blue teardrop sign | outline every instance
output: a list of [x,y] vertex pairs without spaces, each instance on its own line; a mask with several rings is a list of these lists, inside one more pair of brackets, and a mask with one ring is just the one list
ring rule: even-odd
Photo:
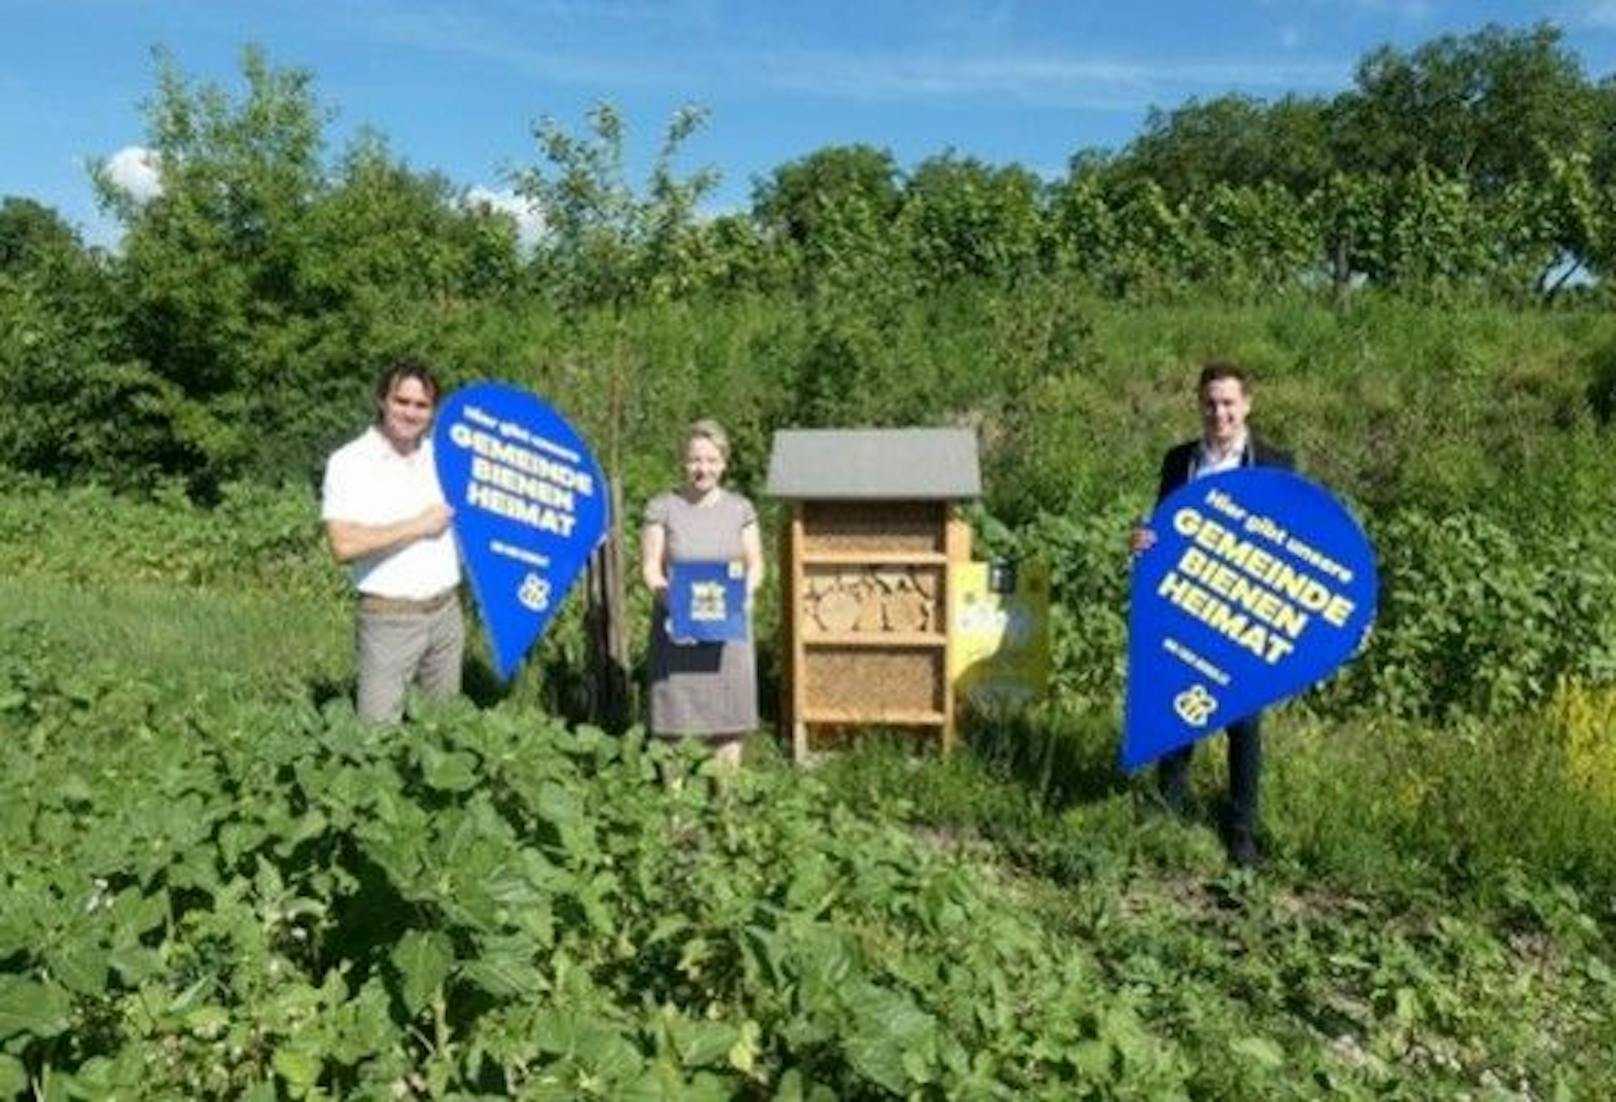
[[454,514],[452,523],[472,590],[493,651],[497,676],[507,681],[533,643],[540,637],[603,536],[607,520],[607,492],[603,474],[583,438],[555,411],[532,393],[503,383],[483,382],[457,390],[439,408],[432,438],[439,480]]
[[1129,771],[1305,689],[1328,676],[1355,653],[1366,636],[1376,610],[1377,580],[1372,546],[1354,519],[1328,491],[1293,473],[1270,468],[1244,468],[1191,481],[1160,502],[1149,523],[1157,541],[1134,562],[1129,629],[1129,661],[1121,764]]

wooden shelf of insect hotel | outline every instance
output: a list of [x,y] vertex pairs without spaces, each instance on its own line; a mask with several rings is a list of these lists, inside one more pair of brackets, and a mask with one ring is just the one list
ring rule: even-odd
[[870,727],[900,727],[935,733],[944,752],[953,750],[956,714],[949,682],[948,565],[970,560],[970,528],[957,514],[957,503],[981,496],[976,434],[962,429],[830,430],[783,430],[774,436],[766,493],[790,503],[789,521],[781,531],[782,647],[786,660],[781,717],[792,735],[793,759],[801,763],[814,751],[816,736],[844,737]]

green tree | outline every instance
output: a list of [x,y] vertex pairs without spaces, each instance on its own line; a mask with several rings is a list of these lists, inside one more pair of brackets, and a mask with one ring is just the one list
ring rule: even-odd
[[296,309],[300,262],[308,241],[309,213],[326,189],[320,164],[323,112],[312,96],[312,77],[304,71],[272,69],[262,51],[249,46],[241,60],[246,92],[239,101],[219,85],[192,86],[170,56],[159,53],[157,90],[145,106],[148,145],[158,166],[161,194],[143,203],[118,188],[101,165],[93,172],[100,199],[125,224],[124,258],[117,277],[123,336],[130,353],[171,386],[180,403],[173,417],[179,453],[197,457],[195,475],[205,488],[249,467],[254,440],[276,432],[288,411],[258,400],[254,388],[260,340]]
[[700,288],[712,241],[721,230],[705,237],[695,215],[698,204],[718,184],[716,171],[704,168],[680,178],[674,164],[684,144],[705,124],[706,112],[689,106],[677,110],[665,131],[646,182],[638,187],[626,175],[625,122],[616,107],[602,102],[588,111],[585,133],[575,136],[550,117],[541,118],[534,128],[542,163],[510,173],[512,186],[541,212],[546,230],[533,260],[542,287],[563,309],[565,318],[576,328],[594,324],[602,314],[611,332],[606,362],[592,366],[591,379],[609,381],[606,401],[580,413],[603,429],[616,473],[616,454],[621,436],[653,424],[659,415],[651,385],[628,343],[623,311],[640,302],[666,303]]
[[599,103],[588,112],[586,134],[571,135],[554,118],[541,118],[533,129],[543,163],[511,173],[514,189],[541,210],[547,232],[537,258],[549,289],[567,306],[608,305],[616,309],[643,298],[667,299],[692,291],[699,275],[696,212],[699,203],[713,191],[719,180],[716,170],[702,167],[684,178],[676,175],[674,163],[682,147],[706,123],[707,111],[690,105],[677,110],[666,129],[645,185],[638,189],[629,181],[625,164],[625,122],[613,104]]
[[1169,111],[1153,107],[1147,115],[1143,133],[1130,143],[1111,169],[1112,173],[1153,179],[1171,200],[1203,194],[1218,184],[1236,188],[1278,185],[1299,196],[1317,187],[1332,170],[1329,103],[1314,97],[1286,96],[1272,103],[1240,94],[1227,94],[1203,101],[1195,99]]
[[7,196],[0,200],[0,273],[16,274],[64,265],[74,267],[88,265],[89,259],[78,233],[53,209],[32,199],[16,196]]
[[777,167],[768,178],[754,183],[752,211],[755,219],[767,230],[796,245],[811,245],[823,236],[827,221],[834,223],[842,209],[852,203],[861,207],[873,225],[886,226],[895,217],[902,203],[897,166],[890,151],[863,144],[827,147]]
[[1483,205],[1474,198],[1466,179],[1440,176],[1422,165],[1385,187],[1377,269],[1370,274],[1382,284],[1394,287],[1413,298],[1439,298],[1454,289],[1482,287],[1490,280],[1499,257],[1495,235],[1488,226]]
[[503,294],[518,284],[519,272],[516,225],[512,216],[466,201],[460,190],[441,174],[415,172],[393,155],[382,135],[365,129],[341,158],[330,186],[311,213],[309,257],[302,267],[299,293],[316,303],[343,304],[345,297],[374,293],[431,303],[446,311],[469,300]]
[[429,356],[442,347],[470,301],[497,296],[517,278],[515,234],[511,219],[468,204],[441,176],[411,172],[372,132],[363,131],[333,168],[325,162],[323,129],[330,112],[316,100],[309,72],[272,67],[261,50],[248,46],[242,58],[243,91],[190,82],[169,55],[158,54],[157,90],[145,105],[148,144],[158,169],[161,193],[143,202],[117,188],[103,165],[94,172],[100,198],[125,224],[122,261],[115,268],[120,340],[128,359],[147,365],[172,400],[170,461],[205,495],[229,478],[250,474],[270,480],[308,476],[331,444],[368,410],[368,382],[381,362],[405,352]]
[[1216,184],[1194,208],[1199,230],[1210,246],[1207,256],[1210,266],[1200,277],[1205,282],[1230,294],[1248,294],[1296,287],[1307,274],[1318,269],[1320,262],[1320,230],[1304,198],[1300,198],[1276,182],[1266,182],[1242,187]]
[[1437,173],[1465,180],[1478,195],[1494,195],[1515,180],[1542,180],[1549,172],[1550,158],[1588,152],[1595,144],[1605,108],[1598,91],[1585,77],[1579,57],[1564,45],[1562,30],[1544,23],[1518,30],[1491,25],[1466,36],[1442,35],[1408,54],[1388,45],[1371,52],[1358,65],[1354,90],[1342,94],[1335,103],[1335,162],[1352,171],[1401,176],[1422,165]]
[[1043,231],[1042,184],[1034,174],[1016,164],[994,169],[977,159],[946,153],[923,161],[910,176],[903,192],[902,226],[923,277],[934,284],[975,277],[1009,284],[1032,276],[1040,265]]
[[1332,293],[1338,300],[1346,295],[1356,277],[1361,275],[1374,266],[1375,244],[1379,231],[1381,182],[1379,178],[1336,172],[1306,199],[1309,212],[1320,233],[1320,246]]
[[786,290],[790,286],[791,274],[788,253],[770,240],[749,214],[732,212],[698,223],[692,245],[691,261],[701,288],[721,294],[770,293]]
[[8,397],[7,415],[0,419],[0,455],[8,466],[60,480],[99,479],[124,488],[142,488],[176,460],[172,420],[177,395],[141,363],[121,355],[112,288],[101,255],[84,247],[79,236],[54,210],[32,200],[10,197],[0,203],[0,392]]

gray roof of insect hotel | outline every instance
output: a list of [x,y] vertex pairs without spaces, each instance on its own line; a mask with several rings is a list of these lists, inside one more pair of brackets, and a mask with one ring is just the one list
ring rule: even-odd
[[976,433],[968,429],[910,428],[902,429],[818,429],[782,430],[775,433],[765,492],[774,497],[809,500],[955,500],[981,497],[981,483]]

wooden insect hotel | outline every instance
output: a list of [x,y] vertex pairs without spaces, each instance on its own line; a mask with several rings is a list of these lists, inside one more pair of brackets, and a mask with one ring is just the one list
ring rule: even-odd
[[766,492],[790,503],[790,517],[781,534],[783,690],[782,719],[792,734],[794,761],[807,760],[816,736],[872,726],[935,730],[944,753],[952,749],[955,736],[954,700],[950,688],[949,565],[970,560],[970,529],[956,511],[957,502],[981,496],[976,434],[956,429],[901,429],[897,430],[788,430],[775,434]]

